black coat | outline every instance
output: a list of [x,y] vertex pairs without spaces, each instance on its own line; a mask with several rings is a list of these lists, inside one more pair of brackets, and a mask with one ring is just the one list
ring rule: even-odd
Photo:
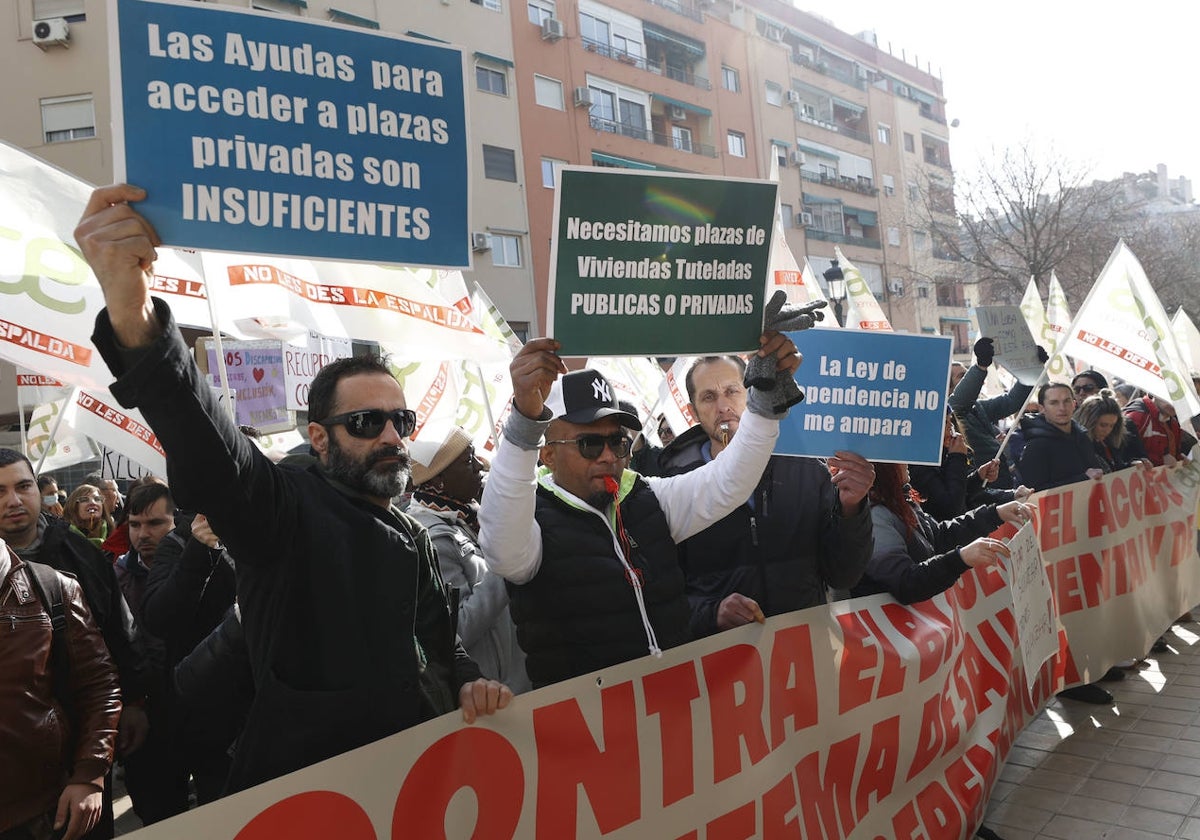
[[[826,588],[849,589],[860,577],[872,552],[872,526],[868,508],[844,518],[838,494],[825,464],[812,458],[772,456],[752,497],[755,504],[743,504],[728,516],[680,544],[680,561],[684,569],[692,613],[691,628],[698,637],[716,633],[719,603],[735,591],[756,601],[766,615],[775,615],[826,603]],[[684,433],[662,452],[661,461],[666,475],[686,473],[704,464],[701,448],[708,436],[699,425]]]
[[428,702],[426,674],[440,673],[451,704],[459,686],[480,675],[455,640],[451,610],[428,534],[409,517],[374,504],[329,481],[316,466],[299,470],[274,465],[237,430],[200,375],[166,305],[155,299],[156,312],[165,332],[147,348],[125,352],[117,346],[106,310],[98,315],[93,341],[118,379],[110,388],[121,405],[140,408],[167,454],[168,478],[179,506],[204,512],[238,561],[236,589],[257,690],[244,736],[239,744],[229,788],[237,791],[390,735],[450,709]]
[[1072,419],[1070,431],[1062,431],[1050,423],[1040,413],[1021,417],[1020,426],[1024,441],[1019,467],[1023,482],[1035,490],[1043,490],[1087,480],[1086,470],[1094,468],[1103,469],[1103,465],[1086,430]]

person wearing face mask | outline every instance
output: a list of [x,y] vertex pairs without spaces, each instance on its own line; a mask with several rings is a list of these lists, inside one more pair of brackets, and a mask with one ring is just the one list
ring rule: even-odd
[[37,487],[42,496],[41,511],[44,515],[56,518],[62,518],[64,513],[64,507],[59,495],[59,491],[57,483],[53,477],[45,475],[37,477]]

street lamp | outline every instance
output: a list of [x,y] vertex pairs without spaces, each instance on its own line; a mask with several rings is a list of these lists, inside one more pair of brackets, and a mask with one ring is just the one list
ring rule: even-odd
[[846,299],[846,286],[843,272],[836,258],[831,261],[831,266],[822,273],[828,287],[829,297],[833,304],[833,311],[839,326],[843,326],[843,304]]

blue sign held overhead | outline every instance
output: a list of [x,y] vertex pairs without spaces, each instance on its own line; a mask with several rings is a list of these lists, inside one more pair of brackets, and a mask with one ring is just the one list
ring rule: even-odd
[[793,407],[782,425],[775,454],[827,457],[838,451],[853,451],[872,461],[935,465],[940,464],[952,343],[948,337],[826,329],[814,329],[789,334],[805,359],[795,377],[807,396],[803,402]]
[[114,138],[118,177],[148,190],[138,209],[153,223],[165,244],[203,249],[458,268],[469,267],[467,128],[462,50],[447,45],[349,27],[209,5],[167,3],[154,0],[116,0],[118,50],[113,65]]

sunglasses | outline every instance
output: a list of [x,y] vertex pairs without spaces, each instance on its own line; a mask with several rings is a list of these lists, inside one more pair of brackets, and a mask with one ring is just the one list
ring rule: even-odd
[[1077,394],[1093,394],[1098,392],[1099,388],[1094,384],[1089,383],[1087,384],[1082,384],[1074,386],[1074,392]]
[[414,432],[416,425],[416,412],[408,409],[397,409],[389,411],[378,409],[365,409],[331,416],[320,422],[322,426],[343,425],[350,436],[363,439],[377,438],[383,431],[387,422],[391,421],[400,437],[407,438]]
[[606,445],[618,459],[628,457],[632,443],[631,439],[623,433],[616,433],[609,435],[593,434],[584,434],[572,439],[546,441],[547,444],[575,444],[583,458],[590,460],[595,460],[601,456]]

